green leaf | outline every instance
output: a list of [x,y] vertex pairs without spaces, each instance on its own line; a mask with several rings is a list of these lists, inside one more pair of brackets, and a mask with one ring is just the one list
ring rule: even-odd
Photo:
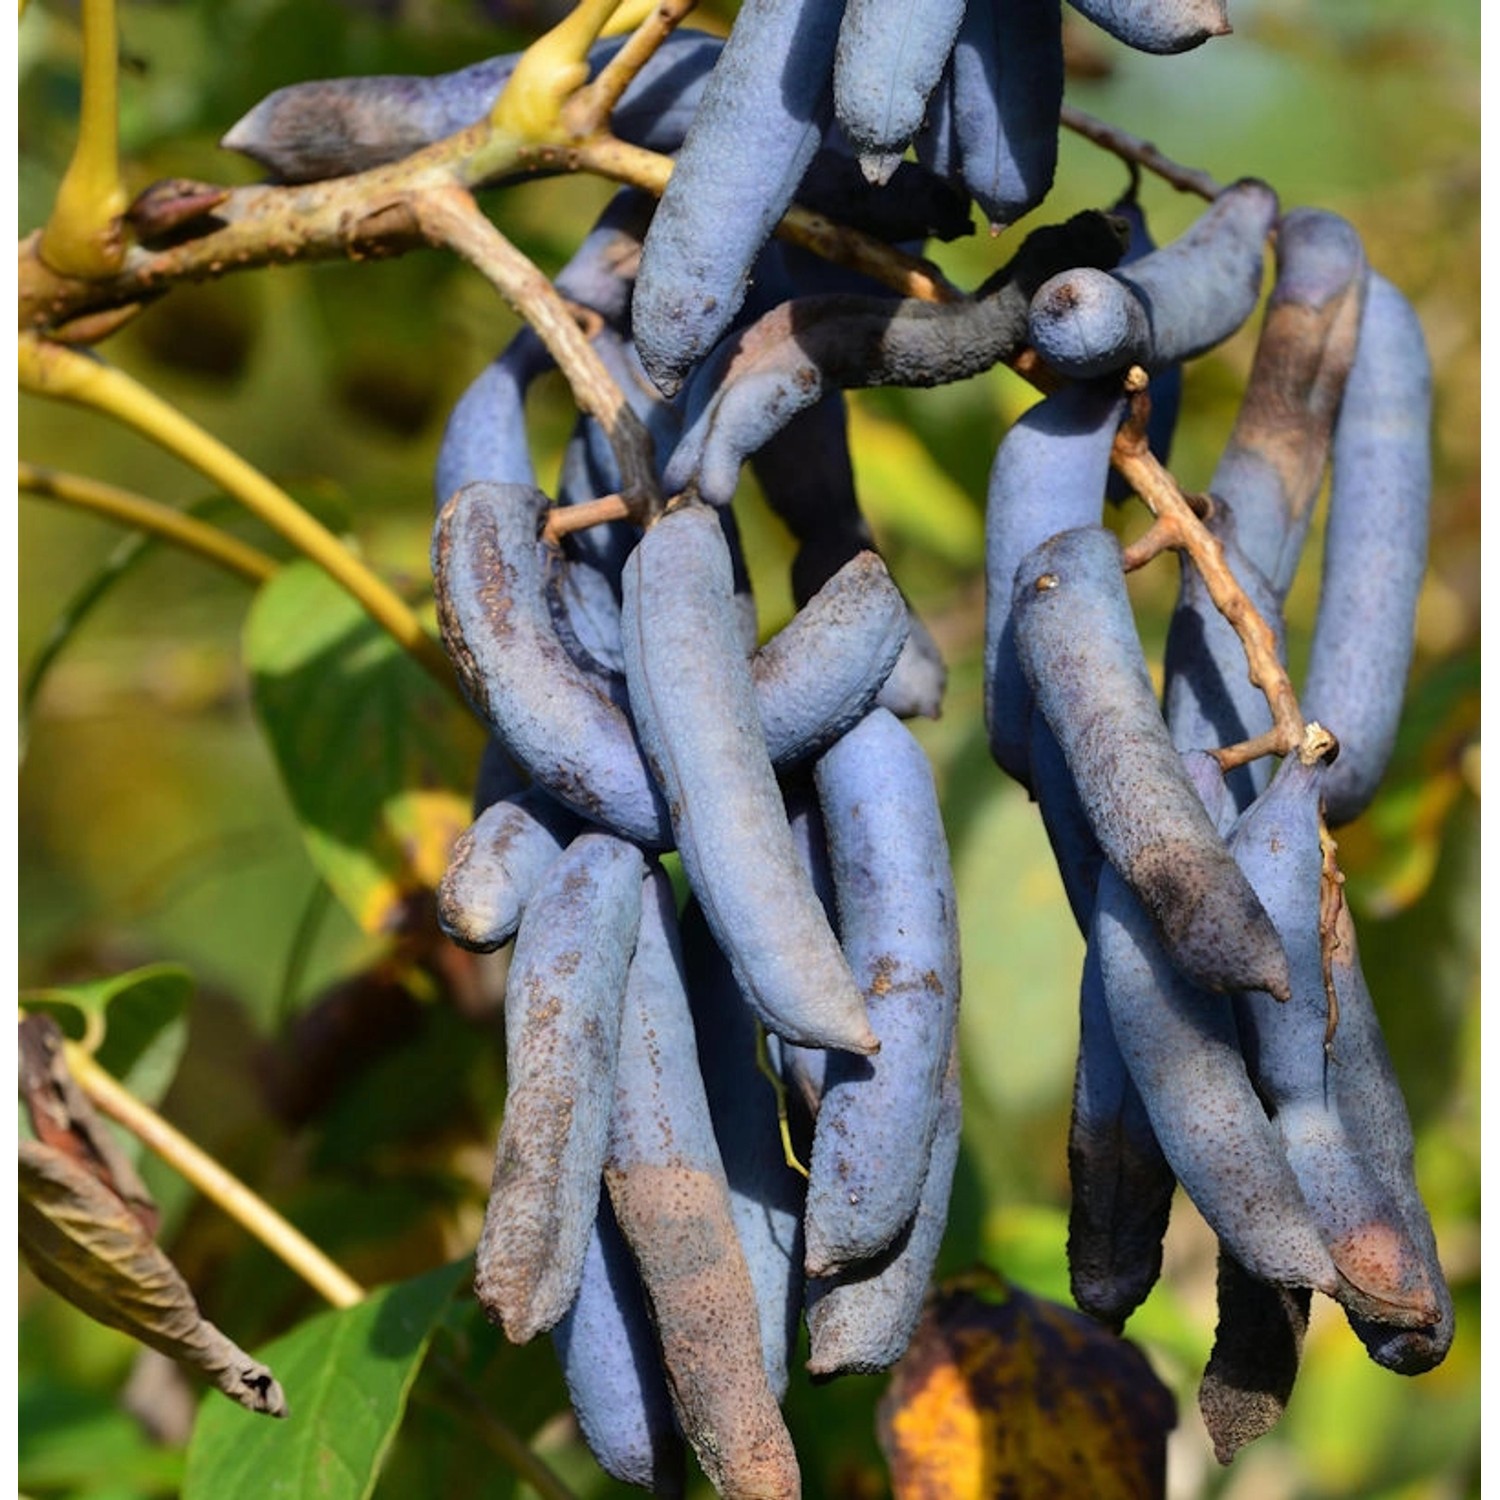
[[314,863],[337,897],[366,932],[388,929],[409,895],[437,886],[454,840],[470,821],[469,789],[479,745],[479,728],[321,569],[301,561],[287,566],[259,592],[246,627],[246,653],[253,680],[255,703]]
[[174,964],[154,964],[99,980],[29,992],[22,997],[26,1007],[53,1015],[65,1034],[77,1041],[94,1028],[103,1036],[95,1054],[98,1062],[138,1098],[151,1105],[162,1099],[175,1074],[187,1041],[186,1007],[195,989],[192,973]]
[[260,1422],[224,1401],[204,1403],[189,1448],[183,1500],[361,1500],[370,1495],[405,1411],[408,1394],[434,1332],[456,1287],[473,1269],[465,1259],[375,1291],[355,1307],[314,1316],[260,1352],[277,1370],[288,1401],[289,1419],[279,1423]]

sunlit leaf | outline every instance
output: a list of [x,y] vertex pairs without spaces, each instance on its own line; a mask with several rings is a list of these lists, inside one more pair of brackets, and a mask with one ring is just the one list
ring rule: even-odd
[[407,896],[433,888],[441,878],[452,843],[470,820],[469,789],[480,741],[477,725],[336,585],[311,563],[290,564],[260,591],[247,624],[246,647],[256,706],[316,866],[340,900],[366,931],[381,931],[395,921]]
[[1158,1500],[1165,1492],[1166,1437],[1175,1423],[1175,1402],[1137,1349],[1071,1309],[1027,1295],[991,1271],[977,1270],[943,1284],[933,1295],[907,1354],[899,1361],[879,1410],[881,1444],[891,1467],[895,1500],[987,1500],[1002,1495],[1014,1500]]
[[190,1447],[182,1500],[363,1500],[371,1493],[403,1415],[407,1397],[429,1343],[457,1285],[472,1269],[470,1261],[461,1261],[376,1291],[352,1308],[322,1314],[307,1321],[262,1351],[283,1375],[293,1418],[284,1424],[257,1424],[223,1402],[203,1405]]
[[79,1162],[38,1141],[22,1140],[19,1144],[19,1230],[21,1249],[38,1278],[99,1322],[121,1330],[205,1375],[216,1387],[254,1413],[285,1415],[284,1396],[269,1368],[253,1360],[202,1315],[189,1286],[125,1203]]

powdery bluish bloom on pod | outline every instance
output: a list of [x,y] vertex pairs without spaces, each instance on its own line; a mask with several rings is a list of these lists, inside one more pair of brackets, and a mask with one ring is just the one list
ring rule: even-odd
[[729,554],[713,508],[692,504],[666,513],[649,529],[625,569],[623,622],[627,682],[642,744],[671,810],[672,826],[688,880],[717,939],[732,961],[737,981],[767,1026],[794,1041],[867,1053],[877,1049],[859,990],[795,851],[756,707],[751,674],[730,610],[733,586]]
[[910,732],[888,711],[875,709],[820,757],[814,771],[837,907],[840,944],[862,991],[881,1050],[873,1059],[834,1055],[827,1062],[812,1150],[805,1225],[808,1273],[822,1276],[873,1256],[894,1240],[917,1209],[940,1104],[942,1080],[956,1026],[960,983],[956,899],[939,803],[927,757]]
[[1208,486],[1213,496],[1227,502],[1235,515],[1240,549],[1282,598],[1295,575],[1327,463],[1331,434],[1356,348],[1369,269],[1359,237],[1349,222],[1325,210],[1299,208],[1284,215],[1276,227],[1276,270],[1251,367],[1234,425]]
[[1274,1119],[1285,1153],[1342,1279],[1337,1298],[1357,1315],[1397,1326],[1420,1327],[1438,1321],[1437,1292],[1394,1196],[1377,1176],[1367,1150],[1344,1118],[1328,1052],[1329,997],[1325,985],[1320,912],[1324,873],[1319,807],[1323,766],[1293,755],[1284,760],[1268,790],[1238,819],[1229,846],[1282,933],[1291,965],[1293,995],[1285,1004],[1249,988],[1235,999],[1242,1045],[1250,1075]]
[[547,595],[548,547],[538,539],[548,497],[537,489],[518,485],[472,484],[459,491],[440,513],[433,539],[433,571],[443,643],[467,695],[516,760],[551,793],[586,818],[610,828],[646,848],[670,848],[673,838],[667,807],[644,763],[631,719],[603,676],[578,667],[558,636]]
[[1016,651],[1012,601],[1018,564],[1032,550],[1057,532],[1100,522],[1114,436],[1125,413],[1125,400],[1118,390],[1102,383],[1068,385],[1032,406],[1012,424],[998,446],[990,472],[985,523],[985,612],[984,705],[991,752],[998,766],[1024,785],[1032,786],[1028,749],[1031,734],[1032,696]]
[[1159,1278],[1176,1177],[1158,1142],[1148,1114],[1116,1041],[1104,994],[1098,944],[1091,942],[1086,950],[1080,988],[1080,1038],[1076,1062],[1068,1145],[1070,1200],[1067,1247],[1071,1291],[1078,1308],[1119,1331]]
[[683,1432],[719,1495],[794,1496],[800,1487],[795,1453],[765,1373],[755,1290],[736,1231],[724,1171],[699,1067],[671,883],[659,866],[651,868],[641,893],[640,932],[626,985],[604,1178],[617,1221],[636,1261],[656,1329],[669,1391]]
[[1071,911],[1082,935],[1087,936],[1104,855],[1078,795],[1075,781],[1053,733],[1040,715],[1032,716],[1029,754],[1031,786]]
[[831,74],[842,5],[835,0],[749,0],[740,9],[683,143],[645,242],[633,306],[633,329],[644,366],[663,393],[674,395],[686,374],[720,339],[743,302],[749,268],[787,208],[822,141],[831,110]]
[[993,229],[1007,228],[1042,203],[1052,186],[1056,168],[1064,70],[1059,0],[970,0],[951,53],[951,84],[939,101],[951,110],[946,156],[952,160],[958,180],[973,197]]
[[807,1369],[815,1377],[847,1373],[876,1373],[890,1367],[905,1351],[915,1330],[942,1243],[961,1138],[962,1111],[956,1039],[943,1080],[940,1109],[921,1197],[915,1215],[895,1242],[873,1259],[831,1277],[809,1279],[806,1300],[810,1347]]
[[530,784],[528,776],[515,762],[499,738],[492,734],[486,738],[475,780],[472,802],[472,813],[476,818],[488,807],[502,798],[522,790]]
[[1213,826],[1179,759],[1160,711],[1132,616],[1117,539],[1099,526],[1062,532],[1028,554],[1017,569],[1013,599],[1017,650],[1037,706],[1058,741],[1101,849],[1148,910],[1177,969],[1196,983],[1215,991],[1254,986],[1283,996],[1290,992],[1287,960],[1275,928]]
[[526,905],[551,865],[579,829],[579,818],[534,784],[491,803],[457,840],[436,894],[438,921],[447,937],[474,952],[493,952],[514,935]]
[[574,1412],[591,1453],[610,1476],[666,1497],[681,1497],[685,1487],[685,1454],[662,1367],[655,1331],[633,1259],[615,1221],[607,1195],[601,1194],[576,1298],[550,1333]]
[[505,995],[507,1092],[490,1195],[476,1258],[475,1288],[482,1307],[519,1344],[556,1324],[576,1296],[595,1213],[609,1136],[623,997],[640,922],[643,857],[634,846],[605,833],[583,833],[551,865],[517,932]]
[[1162,1150],[1190,1199],[1236,1259],[1256,1276],[1273,1284],[1314,1287],[1333,1296],[1339,1285],[1339,1276],[1283,1148],[1282,1139],[1256,1092],[1242,1056],[1232,1003],[1228,996],[1207,994],[1186,981],[1171,965],[1143,908],[1112,869],[1102,872],[1090,945],[1098,950],[1102,988],[1113,1032]]
[[1152,353],[1152,331],[1147,311],[1133,291],[1107,272],[1088,268],[1066,270],[1043,285],[1034,298],[1030,315],[1030,342],[1050,368],[1071,379],[1088,379],[1123,370],[1133,364],[1146,365]]
[[834,58],[833,87],[835,117],[862,160],[877,159],[865,167],[872,180],[884,181],[920,128],[929,98],[949,58],[965,9],[964,0],[937,0],[915,7],[903,0],[846,0]]
[[1231,30],[1225,0],[1070,0],[1073,8],[1116,39],[1137,50],[1154,54],[1176,54],[1199,46],[1213,37],[1230,34]]
[[1341,750],[1324,778],[1325,813],[1331,827],[1352,820],[1373,800],[1394,746],[1414,646],[1416,610],[1426,565],[1431,485],[1432,373],[1421,326],[1408,300],[1386,279],[1372,272],[1361,320],[1358,344],[1333,432],[1331,477],[1318,608],[1301,700],[1304,713],[1336,735]]
[[1212,1351],[1200,1383],[1198,1404],[1220,1464],[1228,1464],[1241,1447],[1270,1431],[1280,1421],[1294,1386],[1310,1312],[1311,1292],[1305,1288],[1272,1285],[1250,1275],[1221,1244],[1218,1257],[1217,1284],[1218,1319]]
[[[802,1308],[804,1178],[788,1163],[782,1141],[775,1088],[757,1062],[757,1022],[695,902],[689,902],[681,922],[688,995],[694,1022],[699,1067],[730,1194],[731,1214],[754,1288],[766,1378],[777,1400],[785,1396]],[[780,1041],[767,1035],[768,1048]],[[811,1052],[821,1060],[830,1054]]]

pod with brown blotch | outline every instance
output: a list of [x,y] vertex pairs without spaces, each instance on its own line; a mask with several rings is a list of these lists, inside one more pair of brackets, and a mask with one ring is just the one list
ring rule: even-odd
[[1311,1292],[1305,1288],[1272,1285],[1251,1275],[1222,1244],[1218,1253],[1217,1284],[1218,1319],[1212,1351],[1198,1390],[1199,1408],[1219,1462],[1228,1465],[1242,1446],[1269,1432],[1279,1422],[1289,1400],[1297,1375],[1310,1312]]
[[547,596],[546,577],[550,549],[538,538],[548,499],[540,490],[524,485],[476,483],[462,488],[439,514],[433,541],[433,570],[442,640],[466,694],[515,759],[553,795],[585,817],[648,849],[670,848],[673,836],[666,804],[646,767],[625,703],[612,698],[609,679],[579,667],[558,636]]
[[1249,317],[1260,299],[1265,241],[1277,221],[1278,200],[1272,188],[1257,179],[1242,179],[1223,190],[1201,217],[1176,240],[1107,274],[1085,266],[1054,276],[1035,293],[1030,314],[1030,339],[1037,352],[1057,373],[1072,378],[1090,378],[1139,364],[1149,372],[1166,369],[1206,352],[1233,335]]
[[1118,1332],[1159,1279],[1176,1178],[1157,1141],[1149,1116],[1115,1039],[1103,990],[1098,944],[1091,942],[1086,949],[1080,988],[1080,1025],[1068,1143],[1070,1194],[1067,1249],[1071,1293],[1078,1308]]
[[1230,848],[1281,932],[1291,964],[1292,996],[1284,1005],[1251,988],[1234,998],[1247,1068],[1275,1123],[1285,1153],[1341,1279],[1337,1300],[1362,1318],[1397,1327],[1421,1328],[1439,1322],[1438,1292],[1395,1196],[1377,1175],[1363,1143],[1344,1119],[1329,1047],[1330,998],[1326,990],[1321,909],[1325,876],[1319,808],[1323,763],[1292,755],[1285,759],[1268,789],[1239,819],[1230,836]]
[[1319,600],[1302,696],[1303,713],[1336,734],[1341,751],[1325,776],[1325,809],[1330,827],[1352,820],[1373,800],[1394,746],[1415,639],[1416,610],[1426,564],[1431,485],[1432,371],[1421,326],[1408,300],[1384,277],[1371,273],[1361,321],[1359,340],[1332,436],[1332,466]]
[[1408,1112],[1359,960],[1353,921],[1347,906],[1341,904],[1336,919],[1331,971],[1339,1008],[1339,1024],[1334,1039],[1330,1065],[1339,1115],[1360,1148],[1370,1168],[1398,1205],[1408,1232],[1424,1264],[1437,1302],[1437,1317],[1431,1324],[1415,1328],[1390,1325],[1350,1311],[1349,1322],[1375,1361],[1401,1374],[1419,1374],[1438,1365],[1446,1355],[1454,1334],[1454,1303],[1438,1254],[1431,1218],[1419,1192],[1413,1164],[1414,1142]]
[[662,1363],[680,1427],[718,1493],[724,1496],[796,1496],[800,1485],[795,1453],[765,1372],[754,1286],[735,1229],[727,1183],[699,1070],[671,883],[657,866],[648,872],[641,895],[640,933],[626,987],[604,1178],[615,1215],[638,1267],[661,1349]]
[[607,1195],[601,1195],[585,1258],[577,1297],[550,1333],[580,1430],[599,1465],[612,1477],[665,1497],[681,1497],[685,1487],[685,1453],[662,1367],[655,1331],[634,1262],[616,1223]]
[[908,730],[887,710],[875,709],[819,757],[814,773],[833,881],[841,946],[859,984],[881,1051],[871,1059],[838,1054],[828,1059],[812,1148],[805,1223],[807,1269],[810,1275],[828,1275],[877,1254],[893,1241],[917,1209],[940,1105],[941,1084],[956,1026],[960,984],[956,899],[939,802],[927,756]]
[[623,622],[626,675],[642,745],[671,810],[672,825],[686,876],[747,998],[768,1028],[794,1041],[870,1054],[878,1048],[859,990],[794,848],[758,716],[750,671],[729,608],[733,587],[729,554],[713,508],[688,505],[667,512],[649,529],[625,568]]
[[[728,1185],[732,1217],[754,1288],[766,1379],[778,1400],[785,1396],[801,1313],[803,1286],[803,1212],[806,1180],[788,1163],[782,1141],[776,1089],[758,1062],[758,1023],[733,978],[731,967],[710,933],[696,903],[690,900],[682,915],[681,926],[689,1002],[693,1013],[699,1068]],[[765,1036],[769,1048],[780,1038]]]
[[941,1247],[961,1138],[962,1111],[956,1039],[943,1078],[939,1115],[917,1211],[896,1241],[878,1256],[833,1277],[808,1280],[806,1302],[810,1347],[807,1371],[816,1378],[849,1373],[877,1373],[889,1368],[905,1351],[916,1327]]
[[[1223,613],[1215,605],[1198,567],[1183,553],[1178,596],[1169,625],[1164,656],[1163,707],[1174,744],[1183,752],[1212,750],[1252,739],[1271,729],[1273,721],[1267,695],[1251,681],[1244,644]],[[1234,516],[1226,502],[1215,502],[1204,522],[1221,546],[1223,560],[1274,636],[1278,659],[1285,661],[1285,632],[1280,598],[1237,546]],[[1229,772],[1228,787],[1239,811],[1247,807],[1269,782],[1272,766],[1269,758],[1261,757]]]
[[1175,966],[1193,982],[1216,992],[1254,986],[1285,997],[1289,992],[1288,964],[1276,929],[1214,827],[1181,763],[1157,704],[1132,614],[1117,539],[1100,526],[1065,530],[1028,554],[1017,569],[1013,602],[1018,653],[1038,709],[1058,741],[1101,849],[1150,913]]
[[1276,271],[1237,416],[1208,487],[1212,495],[1227,502],[1235,515],[1240,548],[1280,597],[1284,597],[1294,577],[1327,464],[1332,430],[1355,353],[1368,272],[1364,250],[1353,227],[1335,213],[1301,207],[1284,215],[1277,226]]
[[1231,30],[1225,0],[1069,0],[1074,9],[1119,41],[1136,50],[1158,55],[1175,54],[1198,47],[1213,37],[1230,34]]
[[557,1323],[576,1295],[598,1201],[600,1180],[609,1143],[623,998],[640,923],[643,862],[639,849],[606,833],[585,832],[553,864],[528,905],[515,940],[505,999],[507,1092],[490,1195],[476,1258],[475,1289],[481,1305],[512,1341],[520,1344]]
[[514,935],[526,905],[553,863],[581,827],[578,817],[534,784],[491,803],[457,840],[436,893],[438,922],[444,933],[461,947],[480,953],[495,951]]
[[1184,980],[1171,965],[1142,906],[1107,865],[1101,875],[1090,946],[1098,948],[1102,987],[1113,1033],[1162,1151],[1192,1202],[1237,1260],[1259,1279],[1281,1285],[1313,1287],[1333,1296],[1341,1284],[1320,1229],[1287,1158],[1282,1139],[1255,1090],[1240,1048],[1233,1003],[1228,996],[1208,994]]
[[1013,423],[998,445],[989,476],[985,528],[985,585],[984,711],[992,756],[1003,771],[1032,789],[1028,750],[1031,735],[1032,695],[1017,655],[1012,601],[1017,567],[1026,554],[1059,531],[1100,522],[1114,437],[1125,410],[1124,396],[1104,382],[1069,384],[1032,406]]

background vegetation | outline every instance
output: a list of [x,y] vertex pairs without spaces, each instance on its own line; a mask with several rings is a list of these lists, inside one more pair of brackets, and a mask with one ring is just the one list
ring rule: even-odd
[[[253,602],[246,585],[158,543],[142,548],[102,521],[22,495],[19,524],[21,672],[41,662],[58,619],[108,583],[60,646],[29,706],[20,784],[20,979],[23,989],[68,984],[165,962],[186,971],[192,991],[157,1083],[164,1114],[258,1189],[366,1286],[413,1278],[469,1254],[478,1231],[504,1086],[496,1007],[504,967],[442,946],[413,902],[402,933],[364,931],[329,891],[277,766],[274,682],[304,671],[290,623],[331,619],[316,598]],[[1434,530],[1406,726],[1382,797],[1340,840],[1366,966],[1418,1131],[1418,1167],[1458,1302],[1459,1335],[1444,1366],[1412,1382],[1374,1367],[1330,1304],[1318,1303],[1298,1387],[1282,1427],[1219,1472],[1197,1418],[1194,1393],[1213,1332],[1213,1238],[1183,1202],[1169,1237],[1167,1276],[1128,1329],[1179,1397],[1168,1487],[1180,1500],[1452,1500],[1478,1492],[1478,528],[1478,4],[1235,0],[1235,36],[1176,59],[1130,55],[1079,23],[1068,97],[1221,179],[1264,176],[1284,202],[1334,208],[1361,229],[1371,258],[1419,307],[1438,372]],[[864,501],[894,569],[944,643],[953,670],[944,718],[917,727],[940,775],[964,922],[966,1127],[944,1267],[986,1261],[1032,1292],[1065,1300],[1066,1132],[1081,952],[1035,810],[989,761],[979,707],[982,496],[996,440],[1030,396],[1004,371],[940,391],[860,393],[853,440]],[[106,353],[291,489],[413,600],[426,597],[432,465],[448,408],[517,323],[473,272],[430,252],[385,263],[284,268],[175,290],[107,344]],[[279,84],[345,73],[438,71],[523,45],[550,16],[507,0],[161,0],[123,5],[122,149],[133,191],[162,176],[250,182],[256,174],[214,144],[238,115]],[[20,1297],[20,1479],[27,1495],[127,1500],[179,1491],[194,1397],[23,1274]],[[376,1493],[499,1500],[520,1493],[471,1397],[537,1445],[582,1497],[613,1494],[577,1440],[547,1342],[512,1350],[460,1298],[445,1315]],[[149,1157],[142,1166],[164,1212],[161,1238],[214,1321],[251,1350],[319,1310],[314,1294]],[[281,558],[287,549],[160,450],[76,408],[21,398],[21,456],[193,507]],[[43,222],[74,138],[80,61],[76,17],[62,1],[34,0],[19,29],[20,228]],[[788,1404],[810,1494],[874,1499],[887,1491],[871,1416],[883,1382],[856,1378],[817,1389],[797,1379]],[[561,178],[493,192],[486,203],[508,234],[549,271],[561,265],[610,189],[602,182]],[[1189,489],[1206,483],[1251,357],[1253,328],[1191,369],[1173,470]],[[327,736],[349,730],[333,764],[355,797],[381,711],[350,676],[320,682]],[[1125,172],[1092,146],[1067,137],[1047,220],[1118,197]],[[766,629],[788,612],[787,541],[746,484],[744,523]],[[480,736],[453,716],[432,727],[441,781],[465,798]],[[572,410],[559,380],[536,406],[539,473],[552,475]],[[1005,252],[984,234],[935,252],[960,285],[975,286]],[[1176,586],[1163,563],[1135,579],[1146,633],[1159,642]],[[1177,233],[1202,206],[1148,180],[1144,199],[1159,241]],[[1294,654],[1305,647],[1318,567],[1310,554],[1291,604]]]

